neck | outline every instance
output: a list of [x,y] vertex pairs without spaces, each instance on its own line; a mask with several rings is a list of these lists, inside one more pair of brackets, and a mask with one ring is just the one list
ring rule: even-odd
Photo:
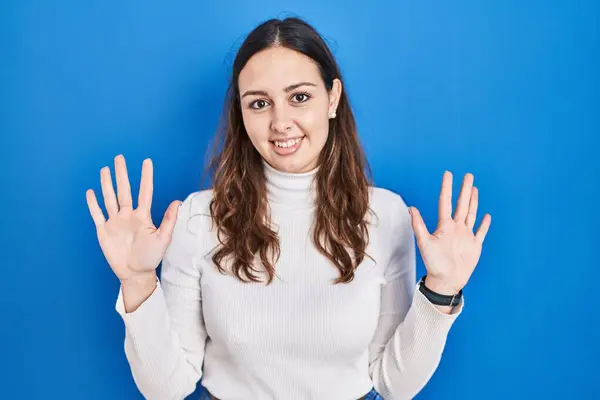
[[309,209],[314,206],[316,198],[316,186],[314,180],[319,167],[317,167],[310,171],[302,173],[295,173],[283,172],[274,168],[263,159],[263,163],[266,180],[267,194],[269,203],[274,206],[297,210],[300,209]]

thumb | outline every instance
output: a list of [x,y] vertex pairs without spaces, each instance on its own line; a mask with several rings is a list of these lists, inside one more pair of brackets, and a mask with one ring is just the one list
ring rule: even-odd
[[176,200],[171,203],[167,209],[165,213],[162,221],[158,229],[158,235],[162,240],[170,241],[173,233],[180,206],[182,204],[181,201]]
[[418,242],[424,242],[429,235],[428,231],[421,215],[419,211],[416,207],[409,207],[409,212],[411,216],[412,227]]

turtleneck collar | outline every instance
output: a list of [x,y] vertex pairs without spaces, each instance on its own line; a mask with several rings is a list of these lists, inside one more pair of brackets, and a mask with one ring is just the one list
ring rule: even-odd
[[263,163],[266,181],[267,192],[269,203],[278,207],[297,210],[302,209],[309,209],[314,206],[316,199],[316,185],[313,183],[318,167],[308,172],[300,173],[291,173],[279,171],[270,165],[263,159]]

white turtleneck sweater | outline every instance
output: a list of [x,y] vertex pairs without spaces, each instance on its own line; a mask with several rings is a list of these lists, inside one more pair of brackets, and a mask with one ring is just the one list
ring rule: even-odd
[[310,399],[349,400],[361,398],[373,387],[387,400],[411,399],[424,387],[438,366],[450,328],[462,310],[463,299],[450,315],[442,313],[417,290],[414,238],[407,206],[399,195],[381,188],[371,188],[370,205],[376,214],[370,229],[370,242],[365,251],[375,259],[364,258],[351,284],[332,284],[339,272],[328,259],[317,251],[313,243],[311,227],[315,205],[314,177],[316,170],[300,174],[283,173],[264,163],[273,225],[280,238],[281,255],[276,265],[276,278],[272,284],[242,282],[233,276],[220,274],[211,260],[211,252],[217,243],[208,208],[212,190],[193,192],[180,206],[172,240],[163,259],[160,278],[151,296],[133,312],[125,313],[121,290],[115,305],[125,324],[125,353],[137,386],[145,398],[152,400],[182,399],[194,391],[200,377],[205,388],[220,400],[305,400]]

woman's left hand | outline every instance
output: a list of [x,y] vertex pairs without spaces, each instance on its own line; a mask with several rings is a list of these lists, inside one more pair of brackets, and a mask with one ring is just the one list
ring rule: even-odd
[[410,207],[413,228],[422,257],[427,271],[427,275],[425,283],[428,288],[440,294],[453,295],[458,293],[466,285],[478,262],[481,254],[483,242],[491,224],[491,215],[486,213],[476,233],[473,233],[478,204],[478,189],[473,185],[474,175],[469,173],[465,175],[454,215],[452,218],[452,175],[449,171],[445,171],[442,181],[442,185],[439,200],[439,213],[437,229],[431,235],[428,231],[419,211],[414,207]]

